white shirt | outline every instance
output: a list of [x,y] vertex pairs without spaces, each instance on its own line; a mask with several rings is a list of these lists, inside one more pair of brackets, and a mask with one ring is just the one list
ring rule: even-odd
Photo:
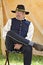
[[[3,34],[2,35],[5,41],[6,38],[6,35],[8,31],[10,31],[12,20],[10,19],[6,22],[8,23],[4,26],[3,30]],[[29,27],[27,34],[28,35],[24,38],[30,40],[31,42],[33,35],[34,31],[34,27],[32,23],[31,21]]]

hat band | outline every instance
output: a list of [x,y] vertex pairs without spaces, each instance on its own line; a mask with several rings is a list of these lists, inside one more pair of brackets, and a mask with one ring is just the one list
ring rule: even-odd
[[20,11],[25,12],[25,10],[16,8],[16,11]]

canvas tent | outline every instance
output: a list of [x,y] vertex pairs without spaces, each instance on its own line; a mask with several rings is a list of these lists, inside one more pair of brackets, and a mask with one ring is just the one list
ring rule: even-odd
[[[26,15],[26,18],[31,21],[34,25],[35,31],[34,32],[33,41],[40,43],[38,44],[43,44],[43,0],[0,0],[1,4],[0,8],[2,8],[1,11],[0,15],[1,14],[2,15],[1,18],[2,18],[1,23],[1,33],[2,33],[2,29],[3,27],[6,23],[9,18],[15,17],[15,14],[11,12],[11,10],[15,10],[15,9],[18,3],[19,4],[24,4],[26,8],[26,10],[27,10],[31,13],[28,15]],[[38,52],[40,51],[33,50],[33,54],[42,55],[43,55],[43,52]],[[5,43],[1,42],[1,48],[3,55],[4,53],[3,49],[4,51],[5,49],[5,44],[3,47],[3,44]],[[1,41],[2,39],[2,35],[1,36]]]

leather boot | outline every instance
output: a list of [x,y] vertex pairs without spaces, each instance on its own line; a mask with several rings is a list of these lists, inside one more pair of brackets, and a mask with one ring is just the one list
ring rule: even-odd
[[34,43],[33,47],[37,50],[39,51],[43,51],[43,45]]

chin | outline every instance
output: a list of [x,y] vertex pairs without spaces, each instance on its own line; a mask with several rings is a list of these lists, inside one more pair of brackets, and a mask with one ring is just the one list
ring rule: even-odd
[[16,19],[21,20],[23,20],[19,17]]

